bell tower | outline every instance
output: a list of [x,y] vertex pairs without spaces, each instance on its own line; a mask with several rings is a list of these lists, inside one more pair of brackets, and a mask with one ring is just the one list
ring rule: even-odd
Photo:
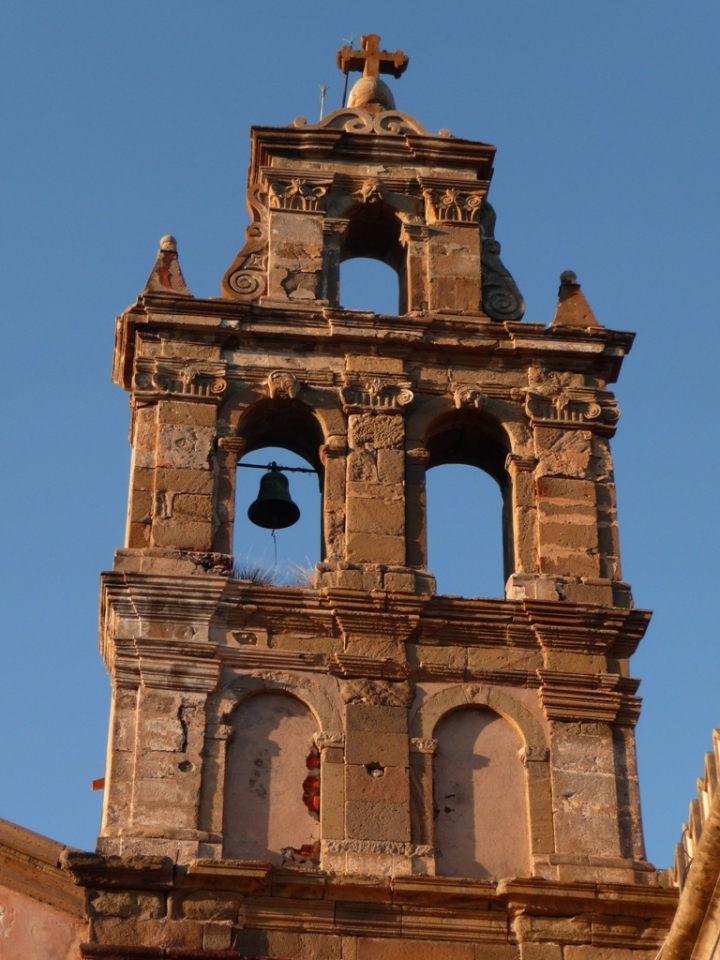
[[[597,321],[573,273],[562,274],[557,311],[550,324],[523,321],[524,300],[501,258],[488,193],[496,148],[428,130],[398,108],[382,75],[398,78],[409,64],[405,53],[381,51],[379,36],[337,53],[342,72],[362,71],[346,105],[319,122],[252,128],[246,241],[222,278],[222,298],[196,299],[185,284],[174,239],[166,236],[140,299],[117,320],[114,380],[130,394],[132,458],[127,540],[101,584],[101,648],[114,685],[104,808],[97,855],[67,854],[66,866],[89,891],[92,939],[85,957],[244,956],[339,960],[429,957],[477,960],[652,960],[667,930],[676,899],[644,855],[634,743],[640,700],[628,665],[650,617],[635,607],[621,575],[610,442],[620,417],[611,386],[634,339]],[[235,479],[238,462],[267,446],[290,449],[318,473],[322,494],[322,555],[312,588],[265,585],[233,577]],[[464,463],[490,474],[502,490],[506,596],[497,600],[438,596],[426,553],[426,470],[445,463]],[[343,309],[339,264],[356,256],[380,259],[398,273],[399,311],[390,317]]]

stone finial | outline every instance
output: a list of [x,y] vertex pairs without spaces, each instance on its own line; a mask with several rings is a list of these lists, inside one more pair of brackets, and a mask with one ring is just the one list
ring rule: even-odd
[[185,282],[179,263],[177,251],[177,240],[172,236],[168,235],[161,238],[158,253],[155,264],[142,293],[170,293],[177,296],[192,296]]
[[601,327],[597,320],[580,288],[576,275],[573,271],[567,270],[560,275],[559,301],[552,324],[554,326]]

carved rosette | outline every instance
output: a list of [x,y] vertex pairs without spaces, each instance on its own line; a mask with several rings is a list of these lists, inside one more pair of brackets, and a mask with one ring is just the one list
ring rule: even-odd
[[574,429],[587,429],[611,436],[615,431],[620,414],[615,398],[610,394],[606,396],[598,396],[597,392],[592,390],[584,391],[579,389],[552,396],[527,391],[525,398],[525,410],[533,425],[544,425]]
[[223,362],[187,364],[178,361],[138,358],[133,381],[133,392],[136,397],[144,396],[155,399],[163,395],[171,394],[193,399],[220,402],[227,388],[226,366]]
[[378,380],[372,380],[363,384],[346,384],[340,391],[345,414],[375,412],[390,414],[403,414],[415,398],[409,382],[389,383]]

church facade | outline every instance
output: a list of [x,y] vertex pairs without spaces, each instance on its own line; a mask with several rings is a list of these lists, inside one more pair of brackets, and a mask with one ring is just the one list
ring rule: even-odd
[[[400,76],[408,62],[403,52],[385,53],[373,35],[337,54],[341,71],[362,71],[346,106],[315,124],[252,128],[247,200],[251,218],[244,245],[223,277],[221,298],[193,298],[182,274],[175,239],[165,236],[143,294],[117,321],[113,380],[130,394],[132,459],[126,543],[102,578],[100,643],[113,691],[102,823],[95,853],[70,850],[9,824],[0,827],[0,899],[18,918],[7,959],[260,957],[329,960],[653,960],[668,936],[679,898],[672,876],[645,861],[633,734],[641,703],[628,664],[649,623],[621,575],[610,442],[620,415],[611,389],[634,336],[599,324],[571,271],[562,274],[557,311],[550,325],[523,321],[523,298],[500,256],[489,192],[495,147],[428,131],[399,109],[382,75]],[[236,470],[265,447],[282,447],[304,458],[320,486],[322,557],[311,584],[292,588],[239,577],[233,563]],[[426,471],[448,462],[467,464],[489,473],[501,490],[506,597],[486,600],[439,596],[426,558]],[[398,314],[384,317],[341,307],[340,263],[358,256],[378,259],[397,271]]]

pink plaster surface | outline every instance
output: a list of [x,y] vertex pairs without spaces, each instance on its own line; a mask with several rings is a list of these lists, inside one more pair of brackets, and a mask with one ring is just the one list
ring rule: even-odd
[[51,907],[0,885],[0,959],[5,960],[78,960],[80,943],[88,939],[87,924]]
[[434,764],[435,845],[439,852],[435,870],[439,875],[488,879],[529,875],[529,852],[525,774],[518,752],[522,745],[520,737],[508,722],[489,709],[466,708],[441,719],[434,732],[440,743]]
[[258,695],[241,705],[232,716],[232,723],[235,733],[228,746],[223,817],[224,853],[225,858],[263,860],[279,866],[284,862],[283,850],[312,845],[319,837],[319,821],[312,816],[303,802],[303,783],[309,773],[305,761],[312,748],[312,738],[317,729],[317,722],[306,706],[292,697],[274,694]]

